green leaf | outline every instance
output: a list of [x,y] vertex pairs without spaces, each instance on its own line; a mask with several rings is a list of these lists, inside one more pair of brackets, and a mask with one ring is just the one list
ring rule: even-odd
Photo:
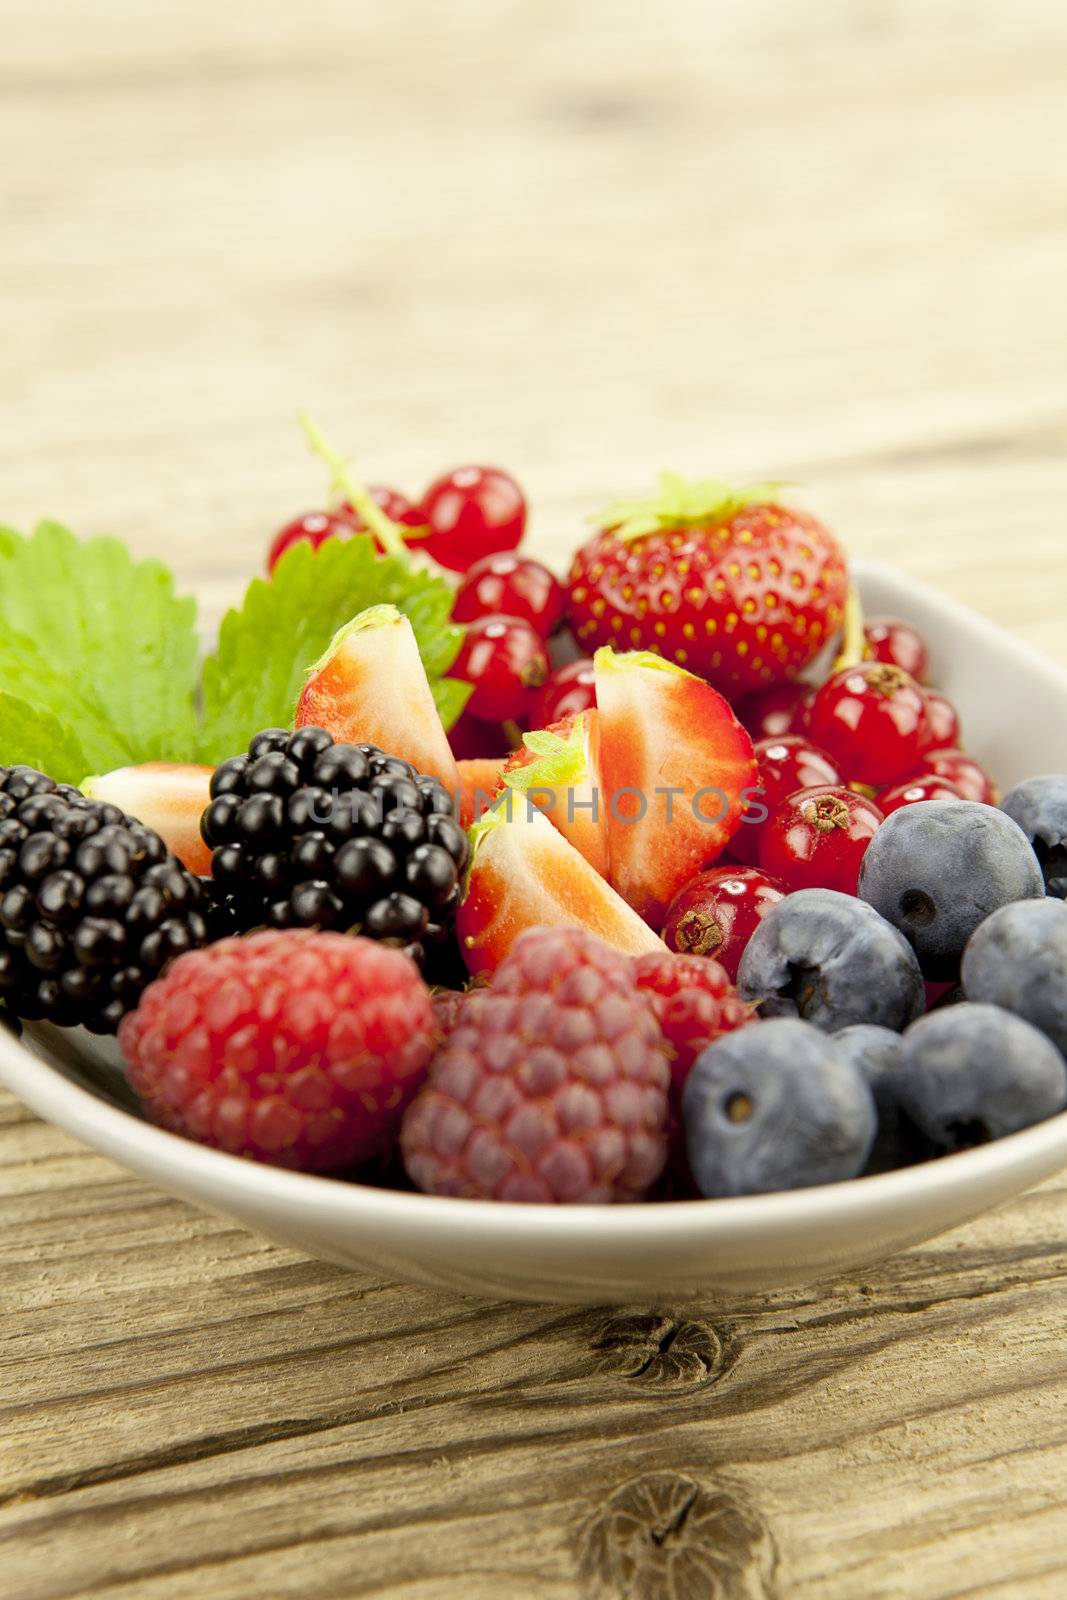
[[463,711],[473,691],[473,685],[463,680],[444,677],[430,682],[438,713],[446,730],[453,726]]
[[157,560],[136,561],[120,541],[107,537],[80,542],[63,526],[43,521],[28,539],[9,529],[0,529],[0,691],[51,714],[88,759],[82,771],[184,754],[196,744],[195,691],[198,648],[195,601],[175,595],[172,574]]
[[24,764],[45,772],[60,782],[79,784],[89,769],[85,752],[76,735],[49,712],[33,706],[13,694],[0,691],[0,765]]
[[347,541],[329,540],[315,552],[306,543],[292,547],[276,566],[272,581],[253,580],[240,610],[230,611],[222,622],[216,653],[205,662],[203,677],[203,730],[197,759],[214,763],[242,750],[257,730],[290,725],[307,670],[325,652],[335,634],[344,624],[371,605],[392,604],[409,617],[443,722],[448,727],[464,704],[470,687],[444,677],[462,643],[462,630],[450,622],[452,591],[442,579],[412,568],[406,557],[379,557],[370,536],[359,535]]

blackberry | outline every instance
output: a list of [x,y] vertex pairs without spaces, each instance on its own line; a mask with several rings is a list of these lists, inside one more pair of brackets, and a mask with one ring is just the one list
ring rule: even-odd
[[293,732],[272,728],[255,735],[247,753],[222,762],[211,778],[211,802],[200,821],[204,841],[212,847],[213,891],[239,929],[309,927],[356,932],[401,947],[423,968],[447,952],[470,846],[457,818],[454,799],[438,779],[419,773],[411,764],[372,745],[336,743],[324,729],[308,726]]
[[27,766],[0,767],[0,997],[12,1015],[69,1026],[81,1024],[98,1033],[113,1033],[124,1014],[136,1006],[143,990],[173,956],[203,944],[208,938],[206,901],[201,883],[178,862],[158,835],[111,804],[97,802]]

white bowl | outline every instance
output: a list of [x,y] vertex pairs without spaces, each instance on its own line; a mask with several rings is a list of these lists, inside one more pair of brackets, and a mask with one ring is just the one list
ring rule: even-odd
[[[210,1150],[150,1126],[137,1115],[111,1045],[41,1027],[22,1045],[0,1030],[0,1079],[36,1112],[168,1191],[326,1260],[391,1276],[501,1298],[591,1303],[676,1301],[693,1295],[727,1301],[754,1291],[791,1289],[862,1266],[953,1227],[1067,1166],[1067,1113],[993,1144],[897,1172],[801,1191],[744,1198],[615,1207],[546,1207],[441,1199],[280,1171]],[[914,622],[932,644],[934,677],[962,709],[968,746],[1007,786],[1034,772],[1067,771],[1067,674],[970,611],[888,568],[865,564],[858,571],[867,611],[898,614]]]

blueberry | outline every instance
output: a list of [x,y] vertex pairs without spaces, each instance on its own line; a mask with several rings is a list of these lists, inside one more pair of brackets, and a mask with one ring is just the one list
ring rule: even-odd
[[862,1024],[848,1027],[834,1035],[834,1043],[864,1078],[873,1095],[878,1121],[877,1133],[867,1164],[867,1172],[883,1172],[912,1164],[934,1153],[929,1142],[905,1114],[899,1100],[896,1071],[903,1043],[901,1035],[885,1028]]
[[969,1000],[996,1005],[1013,1012],[1048,1036],[1061,1052],[1067,1055],[1067,905],[1059,899],[1019,901],[994,912],[976,931],[965,949],[962,968],[964,985]]
[[1067,1063],[1046,1037],[1023,1020],[995,1006],[968,1002],[924,1017],[907,1030],[894,1074],[896,1089],[902,1109],[940,1151],[955,1151],[1002,1137],[1062,1111],[1067,1103]]
[[1001,809],[1017,823],[1031,843],[1044,873],[1047,894],[1062,900],[1067,898],[1067,775],[1045,775],[1030,778],[1008,792],[1001,803]]
[[1046,889],[1038,860],[1018,824],[996,808],[975,802],[951,799],[903,807],[889,815],[872,840],[862,864],[857,893],[904,933],[914,948],[925,976],[932,981],[951,981],[956,977],[963,950],[974,929],[993,911],[1010,902],[1043,896]]
[[689,1161],[699,1189],[709,1198],[805,1187],[847,1179],[862,1172],[876,1132],[876,1112],[870,1090],[832,1038],[806,1023],[785,1019],[749,1026],[723,1037],[705,1049],[691,1069],[683,1094],[683,1112]]
[[918,964],[906,940],[865,903],[843,893],[823,888],[797,891],[771,908],[753,934],[739,966],[738,987],[744,999],[759,1001],[761,1016],[800,1018],[830,1032],[861,1022],[901,1030],[924,1011],[924,989]]

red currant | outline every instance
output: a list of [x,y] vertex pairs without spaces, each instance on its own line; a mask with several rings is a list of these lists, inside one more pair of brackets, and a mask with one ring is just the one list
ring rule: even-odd
[[959,748],[961,741],[961,728],[959,714],[947,697],[936,691],[926,690],[927,738],[926,749]]
[[926,742],[925,694],[913,678],[901,668],[878,662],[868,662],[836,672],[818,691],[807,718],[806,730],[813,742],[825,750],[852,781],[879,787],[915,771]]
[[876,661],[897,666],[919,681],[925,677],[928,665],[928,651],[925,642],[913,626],[896,618],[881,617],[868,619],[864,629],[868,657]]
[[496,759],[509,753],[511,741],[499,725],[478,721],[465,710],[449,730],[448,737],[454,756],[458,760]]
[[736,981],[740,959],[755,929],[770,908],[784,897],[784,887],[766,874],[752,867],[715,867],[698,875],[677,894],[669,907],[662,937],[670,949],[679,952],[712,957],[724,967],[732,981]]
[[316,550],[329,538],[349,539],[356,530],[352,521],[344,512],[314,511],[304,514],[292,520],[279,530],[270,547],[267,560],[268,571],[272,572],[283,554],[298,543],[308,543]]
[[[754,867],[759,861],[760,839],[768,818],[787,796],[801,789],[840,785],[843,775],[828,756],[799,734],[757,740],[754,747],[758,768],[756,787],[762,791],[758,803],[764,813],[762,821],[750,820],[747,811],[730,844],[730,855]],[[754,809],[754,816],[758,818],[760,810]]]
[[544,728],[561,719],[594,708],[596,703],[594,665],[591,658],[580,658],[555,670],[533,697],[530,713],[532,729]]
[[950,981],[932,983],[927,980],[924,984],[925,992],[925,1008],[927,1012],[955,1003],[953,997],[959,998],[960,985],[956,982]]
[[424,495],[419,509],[430,531],[420,546],[444,567],[460,572],[466,572],[472,564],[487,555],[517,547],[524,533],[527,504],[518,483],[507,473],[491,467],[467,466],[454,469],[433,482]]
[[540,687],[548,676],[548,662],[544,642],[527,620],[491,614],[468,625],[463,643],[450,674],[475,686],[465,711],[479,721],[497,723],[514,720],[526,726],[532,690]]
[[862,858],[884,815],[871,800],[847,788],[828,786],[794,793],[777,808],[764,829],[759,862],[764,871],[781,880],[789,891],[822,886],[855,895]]
[[931,773],[917,775],[879,793],[877,797],[877,804],[885,817],[904,806],[932,800],[963,799],[961,788],[946,779]]
[[985,768],[962,750],[937,748],[926,752],[921,758],[916,775],[930,773],[947,780],[958,788],[963,799],[996,805],[1000,796],[997,787]]
[[562,619],[565,602],[565,591],[548,568],[539,562],[507,550],[484,557],[469,568],[456,593],[452,615],[459,622],[469,622],[489,613],[525,618],[543,639],[547,639],[556,631]]
[[780,683],[746,698],[737,709],[738,718],[754,740],[777,737],[799,730],[796,722],[814,692],[809,684]]
[[[388,486],[373,485],[367,487],[367,493],[391,520],[413,526],[425,525],[425,520],[420,510],[401,492]],[[365,528],[364,520],[349,500],[341,503],[341,513],[350,519],[354,527],[361,531]]]

